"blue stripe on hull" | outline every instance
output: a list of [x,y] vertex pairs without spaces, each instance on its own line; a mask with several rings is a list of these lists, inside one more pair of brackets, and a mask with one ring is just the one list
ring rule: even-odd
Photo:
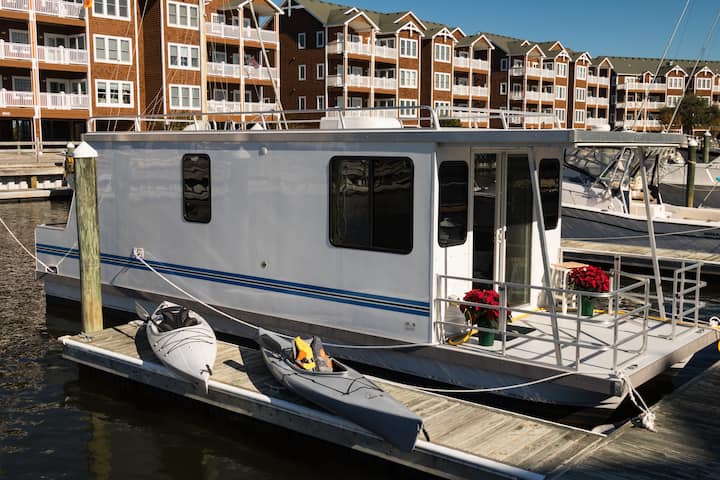
[[[376,295],[292,282],[259,277],[176,264],[145,260],[149,264],[159,272],[165,274],[267,291],[363,307],[396,312],[425,317],[429,317],[430,307],[428,302]],[[100,263],[120,267],[146,270],[145,266],[134,258],[102,253]],[[78,259],[80,254],[77,249],[71,249],[45,244],[36,244],[36,252],[40,254]]]

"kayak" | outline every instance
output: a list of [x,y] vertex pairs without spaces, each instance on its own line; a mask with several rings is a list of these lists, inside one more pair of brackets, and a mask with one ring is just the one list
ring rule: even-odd
[[209,377],[211,377],[217,351],[217,344],[214,332],[205,319],[197,313],[184,307],[165,301],[160,304],[152,314],[148,314],[141,306],[136,305],[136,310],[139,316],[145,320],[147,337],[151,348],[156,356],[166,367],[200,387],[207,393]]
[[319,338],[315,337],[310,341],[316,354],[314,360],[320,362],[319,356],[325,356],[331,366],[322,371],[317,368],[307,369],[297,363],[298,349],[295,342],[277,334],[261,329],[258,334],[258,340],[263,358],[272,375],[283,385],[305,399],[376,434],[394,446],[404,451],[412,451],[422,426],[422,419],[360,373],[337,360],[326,356]]

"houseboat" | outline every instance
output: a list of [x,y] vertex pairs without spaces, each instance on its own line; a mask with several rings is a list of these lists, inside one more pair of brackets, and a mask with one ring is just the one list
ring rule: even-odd
[[[626,396],[630,384],[638,386],[714,341],[716,332],[672,320],[653,320],[648,314],[648,281],[628,281],[608,293],[596,294],[599,309],[587,318],[572,310],[562,313],[554,302],[574,294],[550,279],[559,272],[561,178],[564,153],[580,145],[616,145],[642,152],[646,146],[674,148],[681,136],[564,130],[504,130],[440,128],[433,111],[427,118],[430,128],[401,128],[384,118],[378,125],[354,112],[350,117],[338,111],[318,129],[205,130],[201,121],[194,130],[90,133],[84,139],[98,152],[98,188],[103,306],[132,312],[137,300],[148,308],[164,299],[201,311],[217,331],[253,338],[254,325],[286,334],[320,335],[333,355],[465,389],[496,389],[500,393],[534,401],[574,405],[614,407]],[[79,300],[79,280],[75,208],[64,226],[39,226],[36,232],[37,256],[51,268],[38,267],[48,296]],[[465,329],[462,296],[473,287],[499,291],[499,305],[483,307],[500,311],[494,343],[484,347],[474,338],[456,346],[447,341]]]

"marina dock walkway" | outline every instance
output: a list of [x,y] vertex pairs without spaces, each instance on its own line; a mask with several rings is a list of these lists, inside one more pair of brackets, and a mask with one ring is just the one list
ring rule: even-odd
[[139,323],[132,323],[107,329],[90,336],[80,335],[61,338],[64,345],[63,356],[77,363],[184,396],[227,410],[328,441],[444,478],[510,478],[541,479],[562,467],[565,463],[604,439],[602,435],[464,401],[402,387],[373,378],[376,383],[423,418],[430,441],[420,435],[414,450],[408,453],[397,450],[371,433],[350,422],[320,410],[281,387],[269,373],[258,351],[225,342],[218,342],[218,353],[208,395],[198,393],[190,384],[178,379],[156,360]]
[[651,432],[628,423],[602,441],[590,446],[587,450],[563,467],[565,471],[555,474],[550,478],[565,480],[604,480],[610,478],[624,480],[648,480],[652,479],[695,480],[720,478],[720,418],[716,405],[720,390],[720,361],[706,371],[659,402],[653,409],[656,415],[655,424],[658,432]]

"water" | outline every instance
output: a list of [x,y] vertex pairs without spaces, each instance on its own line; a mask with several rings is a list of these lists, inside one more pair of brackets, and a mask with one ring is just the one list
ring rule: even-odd
[[[414,471],[317,440],[197,404],[111,377],[84,371],[82,375],[76,365],[62,359],[58,337],[79,332],[80,313],[77,306],[46,305],[41,282],[33,279],[34,263],[10,238],[4,230],[0,231],[0,332],[0,479],[185,479],[192,480],[230,478],[259,479],[339,475],[342,479],[391,478],[402,480],[427,478]],[[0,216],[32,251],[35,224],[64,222],[67,214],[67,203],[38,202],[19,204],[0,204]],[[643,389],[643,395],[650,401],[655,401],[719,358],[715,345],[695,356],[690,369],[661,376]],[[496,397],[482,396],[475,399],[504,408],[512,408],[529,414],[582,426],[598,424],[598,419],[587,420],[586,411],[533,406]],[[618,420],[637,413],[629,404],[620,409],[612,420]],[[720,298],[720,286],[716,285],[705,294],[712,298]],[[125,322],[126,318],[105,318],[106,324]],[[712,304],[714,314],[720,314],[720,305]]]

